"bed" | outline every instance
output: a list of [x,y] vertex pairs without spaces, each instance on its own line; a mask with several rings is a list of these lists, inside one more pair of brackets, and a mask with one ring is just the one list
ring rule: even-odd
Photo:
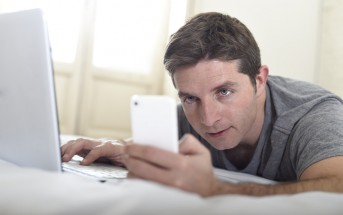
[[50,172],[37,169],[19,167],[0,159],[0,215],[23,214],[32,214],[36,215],[43,214],[81,214],[85,215],[120,214],[185,214],[189,215],[196,214],[316,214],[343,214],[343,193],[308,192],[294,195],[281,195],[262,197],[255,197],[239,195],[225,195],[206,198],[152,182],[134,179],[128,179],[118,183],[101,183],[97,181],[68,173],[62,173]]

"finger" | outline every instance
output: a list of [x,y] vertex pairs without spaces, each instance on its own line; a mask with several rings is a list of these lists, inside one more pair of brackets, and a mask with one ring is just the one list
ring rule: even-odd
[[143,160],[152,164],[168,169],[174,166],[179,160],[179,154],[162,149],[155,147],[147,145],[133,144],[129,144],[124,147],[124,154],[128,155],[130,157],[134,157],[138,159]]
[[80,153],[85,150],[90,150],[101,143],[102,142],[87,139],[79,138],[79,139],[72,141],[71,141],[66,144],[67,145],[62,147],[62,157],[63,161],[68,161],[76,154]]
[[127,177],[128,178],[133,179],[140,178],[138,177],[134,174],[132,172],[128,172]]
[[67,142],[61,146],[61,154],[64,155],[68,147],[72,144],[74,144],[72,143],[76,141],[75,140],[71,140]]
[[155,181],[161,183],[168,185],[171,185],[174,180],[174,174],[171,174],[172,172],[168,170],[159,167],[152,164],[136,158],[132,157],[126,157],[125,162],[126,167],[129,171],[129,175],[132,177],[138,178]]
[[71,153],[69,152],[71,148],[76,142],[76,140],[71,140],[69,141],[61,147],[61,152],[62,160],[65,162],[67,162],[71,160],[72,156],[70,155]]
[[185,134],[180,140],[179,149],[180,153],[186,155],[201,154],[208,153],[208,152],[207,148],[200,143],[193,135],[189,134]]
[[121,163],[122,161],[123,147],[124,146],[118,143],[113,143],[109,141],[104,143],[103,143],[91,149],[87,155],[85,157],[80,163],[82,165],[88,165],[92,163],[100,158],[105,158],[109,159],[113,163]]

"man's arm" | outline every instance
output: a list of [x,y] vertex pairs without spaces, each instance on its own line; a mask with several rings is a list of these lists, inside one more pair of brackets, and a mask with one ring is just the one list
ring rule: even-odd
[[197,193],[204,197],[209,196],[227,194],[238,194],[260,196],[264,195],[285,194],[292,194],[301,192],[314,191],[343,192],[343,157],[334,157],[323,160],[314,164],[306,169],[298,182],[281,183],[274,185],[262,185],[249,183],[235,184],[218,181],[214,176],[211,164],[211,159],[209,151],[191,135],[187,135],[181,140],[180,147],[180,154],[172,153],[152,147],[133,144],[124,147],[124,155],[125,153],[124,163],[130,172],[129,175],[136,177],[155,181],[160,183],[179,188],[183,190]]
[[338,192],[343,192],[343,156],[339,156],[326,159],[316,163],[307,168],[303,173],[299,181],[295,182],[281,183],[274,185],[243,184],[235,185],[224,183],[219,182],[216,186],[215,190],[213,190],[213,195],[231,193],[250,195],[260,196],[265,195],[288,194],[293,194],[302,192],[313,191]]

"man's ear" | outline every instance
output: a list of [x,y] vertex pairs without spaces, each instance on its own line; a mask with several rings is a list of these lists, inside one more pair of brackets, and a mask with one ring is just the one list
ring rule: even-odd
[[258,96],[265,92],[265,89],[269,72],[269,68],[265,65],[262,65],[259,69],[259,73],[256,77],[256,92],[257,96]]

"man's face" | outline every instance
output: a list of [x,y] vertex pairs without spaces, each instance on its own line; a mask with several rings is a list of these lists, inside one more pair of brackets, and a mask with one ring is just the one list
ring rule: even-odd
[[255,144],[259,137],[259,133],[263,123],[264,113],[264,100],[259,96],[264,94],[258,94],[247,75],[238,72],[238,61],[203,60],[195,65],[184,67],[177,69],[173,76],[186,117],[194,129],[215,148],[221,150],[234,148],[239,144]]

